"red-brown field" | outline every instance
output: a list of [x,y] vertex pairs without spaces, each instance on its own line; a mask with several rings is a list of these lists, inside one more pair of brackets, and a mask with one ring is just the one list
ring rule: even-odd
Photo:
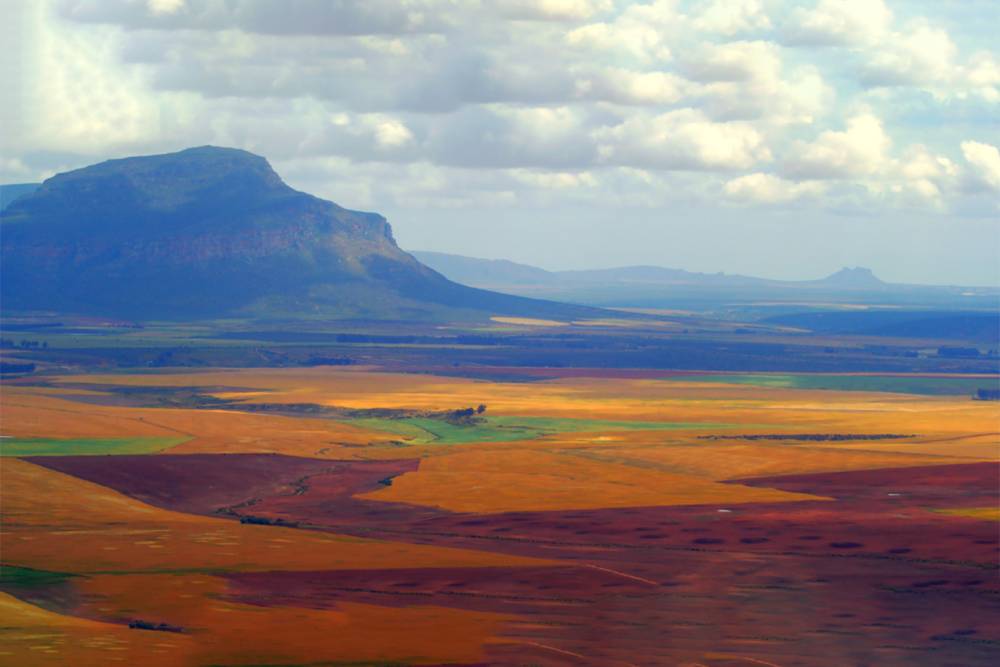
[[[966,399],[695,384],[676,379],[564,377],[530,385],[316,368],[308,371],[226,371],[179,375],[89,376],[85,403],[61,388],[13,387],[4,395],[4,433],[26,438],[151,437],[181,430],[189,440],[164,451],[141,455],[43,456],[3,460],[3,587],[0,665],[457,664],[791,666],[828,665],[989,665],[1000,645],[997,523],[991,511],[999,502],[996,406]],[[100,383],[244,388],[239,396],[268,402],[442,411],[482,400],[496,415],[615,420],[609,424],[506,441],[449,440],[444,444],[332,419],[193,409],[97,405]],[[669,430],[628,430],[626,421],[682,423]],[[164,629],[128,628],[135,619]]]

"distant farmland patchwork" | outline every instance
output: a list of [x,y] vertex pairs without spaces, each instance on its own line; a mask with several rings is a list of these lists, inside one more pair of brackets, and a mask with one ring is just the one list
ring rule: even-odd
[[689,381],[729,384],[742,384],[765,387],[849,391],[881,392],[926,395],[941,395],[968,396],[975,395],[978,389],[1000,389],[1000,380],[994,377],[914,376],[872,375],[768,374],[720,374],[691,376]]
[[[15,381],[4,386],[0,663],[15,665],[591,664],[699,664],[711,666],[836,664],[991,665],[1000,637],[997,598],[998,415],[995,403],[971,400],[970,388],[997,379],[936,376],[722,375],[627,378],[593,373],[525,383],[394,373],[362,368],[315,368],[50,376],[45,386]],[[225,410],[202,405],[140,405],[142,397],[171,398],[175,392],[227,401]]]

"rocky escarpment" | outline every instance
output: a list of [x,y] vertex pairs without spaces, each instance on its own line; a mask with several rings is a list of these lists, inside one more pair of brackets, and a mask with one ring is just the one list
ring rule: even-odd
[[441,308],[539,314],[558,305],[475,290],[450,282],[397,247],[387,221],[378,214],[353,211],[286,186],[264,158],[236,149],[201,147],[170,154],[113,160],[52,177],[33,192],[21,196],[2,212],[2,295],[5,310],[43,310],[137,318],[172,318],[251,314],[295,315],[305,309],[312,315],[383,317],[440,313]]

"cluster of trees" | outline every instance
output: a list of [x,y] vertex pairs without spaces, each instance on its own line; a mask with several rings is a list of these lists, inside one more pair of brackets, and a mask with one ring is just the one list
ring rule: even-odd
[[478,415],[482,415],[488,407],[482,403],[475,408],[470,407],[456,410],[450,413],[449,418],[459,420],[466,420]]

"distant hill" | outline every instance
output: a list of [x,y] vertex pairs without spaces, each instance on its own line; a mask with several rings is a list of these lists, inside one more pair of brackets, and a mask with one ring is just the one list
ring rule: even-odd
[[829,287],[833,287],[849,289],[881,289],[888,285],[876,277],[870,269],[861,267],[849,268],[845,267],[825,278],[814,282],[817,284]]
[[543,269],[506,260],[496,260],[480,259],[442,253],[425,251],[414,251],[410,253],[423,263],[441,273],[450,279],[464,284],[475,285],[484,285],[495,284],[500,285],[548,283],[556,279],[556,275]]
[[825,278],[809,281],[782,281],[725,273],[702,273],[656,266],[631,266],[603,269],[552,271],[504,260],[481,259],[435,252],[413,251],[414,256],[449,278],[466,284],[497,287],[521,285],[577,286],[584,285],[659,285],[725,287],[769,286],[774,288],[789,287],[799,288],[878,289],[887,285],[866,268],[844,268]]
[[708,310],[733,312],[736,307],[745,317],[749,304],[774,309],[786,302],[794,313],[813,304],[837,302],[857,304],[890,304],[906,306],[957,309],[995,309],[1000,291],[995,288],[944,287],[894,284],[882,281],[867,267],[844,268],[826,277],[814,280],[786,281],[723,273],[702,273],[656,266],[632,266],[604,269],[565,271],[551,271],[503,260],[486,260],[447,254],[416,251],[413,255],[451,279],[470,285],[512,293],[607,307]]
[[20,184],[16,184],[0,185],[0,213],[18,198],[24,195],[29,194],[40,187],[41,183],[24,183]]
[[575,318],[601,311],[495,293],[456,284],[398,248],[388,223],[381,215],[350,210],[286,186],[264,158],[239,150],[206,146],[168,154],[112,160],[52,177],[31,192],[26,185],[0,215],[2,250],[0,293],[5,311],[38,310],[144,319],[176,319],[231,316],[393,319],[479,317],[489,314]]

